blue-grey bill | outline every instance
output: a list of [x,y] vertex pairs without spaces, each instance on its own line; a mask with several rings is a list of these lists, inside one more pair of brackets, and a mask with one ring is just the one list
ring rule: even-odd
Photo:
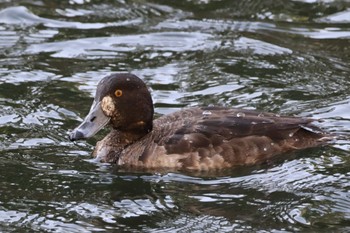
[[85,139],[93,136],[99,131],[106,125],[110,122],[110,117],[108,117],[104,114],[102,110],[99,102],[94,101],[88,114],[85,118],[83,122],[70,133],[69,138],[72,141],[80,140],[81,139]]

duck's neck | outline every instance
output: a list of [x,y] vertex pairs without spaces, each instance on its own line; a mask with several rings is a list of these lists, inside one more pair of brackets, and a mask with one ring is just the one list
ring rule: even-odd
[[113,163],[117,162],[123,150],[129,145],[134,143],[147,134],[146,132],[141,131],[124,131],[113,129],[107,136],[97,143],[94,151],[93,156],[103,162]]
[[[122,131],[117,132],[119,133],[120,143],[126,146],[133,143],[137,141],[144,136],[150,132],[151,131],[128,131],[124,132]],[[119,130],[114,130],[117,131]]]
[[125,139],[130,140],[138,139],[142,137],[152,131],[153,126],[153,122],[151,118],[150,120],[143,120],[135,121],[127,123],[125,127],[119,127],[115,130],[121,131],[120,132]]

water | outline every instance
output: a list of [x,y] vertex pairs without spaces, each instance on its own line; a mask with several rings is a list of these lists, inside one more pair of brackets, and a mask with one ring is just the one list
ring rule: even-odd
[[[268,1],[197,0],[189,1],[97,1],[91,0],[47,1],[16,1],[0,2],[0,232],[46,231],[51,232],[228,232],[236,231],[277,232],[307,231],[350,232],[350,142],[349,138],[350,130],[350,55],[350,3],[346,1],[312,1],[302,0]],[[89,109],[97,83],[103,76],[118,71],[129,71],[142,77],[151,89],[157,116],[172,112],[185,106],[208,105],[223,105],[270,111],[280,114],[307,116],[325,119],[320,125],[326,130],[344,135],[330,147],[315,148],[285,155],[280,159],[263,165],[208,173],[136,173],[121,171],[116,167],[91,161],[90,154],[97,140],[103,138],[103,132],[87,142],[70,143],[67,132],[77,126]]]

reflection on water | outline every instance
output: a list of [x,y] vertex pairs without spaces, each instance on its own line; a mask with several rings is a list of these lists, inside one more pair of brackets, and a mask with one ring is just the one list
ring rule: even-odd
[[[18,0],[0,3],[0,193],[0,231],[96,232],[101,231],[165,232],[300,231],[318,231],[343,232],[350,231],[350,206],[349,113],[349,66],[350,4],[346,1],[252,1],[158,1],[94,1],[74,0],[53,2],[42,0],[31,2]],[[173,173],[161,171],[157,174],[122,171],[111,165],[97,163],[89,158],[93,147],[103,133],[87,142],[70,143],[67,139],[67,132],[75,126],[88,111],[97,82],[104,76],[116,71],[130,71],[143,78],[152,91],[157,116],[175,111],[181,107],[212,104],[265,110],[291,115],[309,116],[325,120],[319,125],[329,131],[342,135],[331,147],[317,148],[289,154],[278,160],[268,164],[209,173]]]

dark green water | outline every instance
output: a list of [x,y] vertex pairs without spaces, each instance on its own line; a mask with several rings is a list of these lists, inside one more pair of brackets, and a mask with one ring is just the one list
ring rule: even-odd
[[[39,0],[35,1],[0,1],[0,232],[122,232],[298,232],[350,232],[350,152],[350,93],[350,3],[346,1],[287,0],[283,1],[261,0],[200,0],[152,1]],[[90,161],[90,154],[97,140],[103,138],[103,132],[88,142],[70,143],[66,134],[79,123],[89,109],[97,83],[103,76],[118,71],[130,71],[142,77],[151,89],[157,115],[169,113],[185,106],[212,104],[257,109],[290,115],[308,116],[325,119],[321,126],[326,130],[347,136],[334,142],[334,146],[307,150],[287,155],[274,163],[213,174],[141,173],[121,172],[115,167]]]

